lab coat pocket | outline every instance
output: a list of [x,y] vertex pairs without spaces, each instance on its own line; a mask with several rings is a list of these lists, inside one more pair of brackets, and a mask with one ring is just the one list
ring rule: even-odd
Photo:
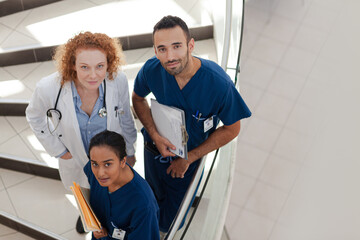
[[123,122],[123,120],[125,112],[123,109],[124,108],[120,105],[119,105],[115,107],[115,118],[117,118],[120,124],[120,126]]
[[66,189],[69,189],[69,186],[72,186],[72,182],[74,181],[83,187],[88,187],[88,181],[86,176],[83,170],[76,161],[77,160],[73,158],[66,160],[59,158],[59,170],[61,179]]
[[65,187],[71,186],[72,185],[72,181],[75,181],[74,177],[73,179],[74,173],[74,169],[76,168],[75,163],[73,158],[65,160],[66,159],[59,158],[59,171],[61,179]]

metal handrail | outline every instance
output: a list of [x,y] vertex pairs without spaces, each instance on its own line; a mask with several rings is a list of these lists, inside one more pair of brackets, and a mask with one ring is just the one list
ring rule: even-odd
[[235,87],[237,84],[238,76],[238,72],[239,74],[241,70],[240,68],[241,68],[240,64],[240,60],[242,48],[243,32],[244,24],[245,6],[245,0],[243,0],[242,13],[242,18],[241,27],[240,38],[238,54],[237,62],[235,72]]
[[[219,150],[220,149],[217,149],[214,156],[212,163],[205,181],[203,189],[201,191],[199,198],[199,202],[200,202],[204,193],[208,182],[214,166],[215,162],[216,161]],[[181,240],[183,240],[186,233],[193,219],[198,208],[199,204],[195,207],[195,208],[189,220],[188,224],[187,224],[185,229],[180,239]]]
[[226,0],[226,13],[225,18],[226,16],[225,24],[224,43],[221,61],[221,67],[226,71],[229,56],[230,44],[231,34],[232,6],[232,0]]

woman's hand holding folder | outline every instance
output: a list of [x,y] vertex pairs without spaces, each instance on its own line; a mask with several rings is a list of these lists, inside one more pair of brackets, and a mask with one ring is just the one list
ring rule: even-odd
[[99,231],[93,231],[93,234],[96,239],[97,239],[108,236],[108,232],[107,231],[105,228],[103,228]]

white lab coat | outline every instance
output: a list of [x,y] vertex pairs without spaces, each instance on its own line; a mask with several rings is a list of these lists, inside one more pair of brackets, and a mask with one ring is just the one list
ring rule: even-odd
[[[62,181],[67,190],[74,180],[84,187],[89,187],[87,178],[82,169],[89,160],[83,144],[74,105],[71,87],[71,82],[66,82],[63,86],[57,106],[62,115],[59,125],[53,135],[48,131],[46,113],[49,108],[54,108],[56,99],[60,88],[60,77],[58,73],[54,73],[40,80],[37,84],[31,100],[26,110],[26,117],[32,130],[47,152],[52,156],[58,156],[67,149],[72,154],[73,158],[68,160],[59,159],[59,170]],[[127,155],[135,155],[135,143],[137,134],[130,106],[129,92],[127,79],[123,72],[119,72],[114,80],[110,80],[106,76],[106,98],[107,120],[107,129],[113,131],[120,133],[124,138],[126,142]]]

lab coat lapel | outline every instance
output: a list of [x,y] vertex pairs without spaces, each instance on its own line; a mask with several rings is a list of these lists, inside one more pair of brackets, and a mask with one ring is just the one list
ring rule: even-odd
[[71,124],[66,124],[67,126],[71,126],[73,127],[69,129],[65,129],[63,130],[67,132],[65,133],[71,135],[75,134],[75,135],[72,140],[75,146],[71,146],[70,153],[72,149],[76,149],[76,152],[80,152],[80,148],[81,150],[81,154],[83,155],[81,159],[87,159],[87,155],[84,148],[81,135],[77,117],[76,114],[74,106],[72,91],[71,86],[71,82],[67,82],[63,87],[63,96],[61,99],[63,106],[61,109],[63,119],[62,120],[67,122],[68,123],[70,122]]
[[[107,129],[110,130],[114,129],[114,126],[111,125],[115,123],[112,119],[115,119],[113,115],[115,114],[115,103],[119,101],[115,100],[119,97],[113,93],[115,91],[117,86],[116,85],[114,80],[110,81],[107,78],[103,81],[106,81],[106,96],[105,96],[107,115]],[[105,94],[105,92],[104,83],[102,83],[103,89]]]

